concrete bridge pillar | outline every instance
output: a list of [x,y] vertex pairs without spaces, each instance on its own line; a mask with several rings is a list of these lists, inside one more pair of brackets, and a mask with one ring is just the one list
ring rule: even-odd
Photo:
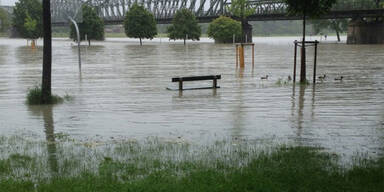
[[382,21],[372,21],[368,22],[361,19],[355,19],[351,21],[350,22],[348,28],[347,44],[384,44],[384,22]]

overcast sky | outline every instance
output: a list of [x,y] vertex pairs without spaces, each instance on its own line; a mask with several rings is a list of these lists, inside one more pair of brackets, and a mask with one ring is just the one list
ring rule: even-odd
[[0,0],[0,4],[3,5],[14,5],[14,3],[18,0]]

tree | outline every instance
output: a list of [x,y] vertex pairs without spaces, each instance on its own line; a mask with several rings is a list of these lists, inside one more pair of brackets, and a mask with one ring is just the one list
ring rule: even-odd
[[319,34],[321,31],[326,30],[335,30],[339,42],[341,41],[340,37],[340,33],[344,32],[348,30],[348,20],[346,19],[332,19],[330,20],[311,20],[310,23],[312,24],[315,34]]
[[134,3],[130,9],[126,14],[126,19],[125,17],[124,24],[125,32],[128,37],[139,38],[140,40],[140,45],[142,45],[142,40],[143,38],[152,39],[157,35],[157,31],[156,22],[153,14],[147,10],[142,6],[136,3]]
[[13,19],[13,25],[19,33],[20,34],[22,38],[31,39],[36,39],[43,36],[42,9],[42,5],[39,0],[21,0],[15,4],[15,7],[13,11],[14,16]]
[[225,43],[232,42],[233,35],[235,35],[238,39],[242,34],[241,23],[232,19],[228,17],[222,16],[220,16],[220,17],[216,19],[209,24],[208,31],[208,36],[213,38],[216,40],[214,41]]
[[27,12],[27,16],[24,24],[25,34],[28,39],[37,39],[41,36],[40,31],[37,27],[37,22],[36,20],[31,18],[29,14]]
[[301,63],[300,82],[305,84],[306,80],[306,60],[305,43],[306,21],[307,17],[311,18],[315,18],[319,16],[328,12],[331,8],[334,3],[336,3],[336,0],[284,0],[287,5],[288,5],[287,10],[289,15],[293,15],[300,16],[303,18],[303,30],[302,34],[303,36],[302,40],[301,59]]
[[43,0],[43,25],[44,37],[43,58],[43,65],[42,86],[42,94],[41,103],[45,104],[49,104],[53,101],[51,101],[52,97],[51,92],[51,82],[52,50],[52,37],[51,30],[52,32],[51,25],[51,17],[50,4],[50,0]]
[[247,29],[249,24],[248,23],[247,18],[253,14],[254,14],[255,10],[255,8],[252,8],[248,0],[232,0],[231,3],[231,4],[228,8],[228,10],[232,15],[233,16],[237,18],[241,21],[242,33],[242,42],[245,42],[245,38]]
[[[96,11],[91,7],[87,5],[83,5],[82,8],[82,14],[83,22],[79,24],[80,37],[81,41],[87,39],[84,37],[88,36],[87,37],[89,47],[91,43],[91,40],[104,40],[104,23],[102,19],[98,16]],[[77,40],[77,36],[75,27],[72,23],[71,25],[70,38],[74,40]]]
[[5,10],[1,8],[0,9],[0,32],[6,32],[8,29],[10,25],[9,16],[9,15],[6,10]]
[[188,39],[195,40],[199,40],[201,35],[201,29],[193,13],[188,9],[183,8],[177,11],[172,21],[172,24],[168,27],[167,31],[169,34],[169,38],[174,40],[179,39],[183,39],[184,41],[184,45],[186,44],[186,40]]

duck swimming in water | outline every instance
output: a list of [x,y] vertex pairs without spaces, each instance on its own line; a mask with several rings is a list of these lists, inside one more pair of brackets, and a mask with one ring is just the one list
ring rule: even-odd
[[324,80],[326,78],[326,74],[322,75],[324,76],[319,76],[318,79],[320,80]]
[[266,77],[261,77],[261,80],[267,80],[268,79],[268,75],[264,76]]
[[334,79],[336,81],[342,81],[344,77],[342,76],[339,77]]

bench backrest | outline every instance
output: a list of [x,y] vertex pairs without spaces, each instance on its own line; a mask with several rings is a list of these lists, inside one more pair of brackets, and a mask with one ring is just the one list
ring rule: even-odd
[[184,77],[180,77],[172,78],[172,82],[187,81],[193,81],[204,80],[208,80],[221,79],[221,75],[211,75],[207,76],[196,76]]

